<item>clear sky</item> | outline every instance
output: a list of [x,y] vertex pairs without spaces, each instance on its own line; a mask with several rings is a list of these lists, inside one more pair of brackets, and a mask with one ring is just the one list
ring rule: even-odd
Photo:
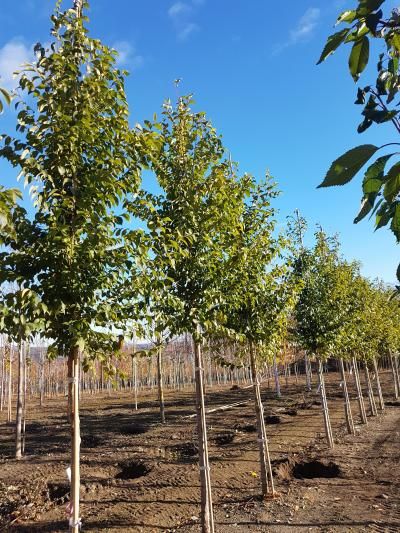
[[[297,207],[309,222],[312,229],[317,222],[329,233],[339,232],[345,257],[363,262],[363,274],[393,282],[399,257],[394,237],[386,228],[373,233],[372,220],[352,225],[360,203],[360,179],[343,188],[316,189],[333,159],[357,144],[390,142],[395,135],[389,126],[373,126],[361,136],[356,133],[360,109],[353,104],[356,88],[347,70],[348,49],[339,51],[325,63],[317,67],[316,61],[340,11],[355,4],[355,0],[299,0],[287,2],[274,2],[266,0],[91,0],[89,32],[120,51],[120,64],[132,73],[127,82],[127,92],[132,114],[132,124],[154,116],[167,96],[175,100],[178,95],[173,80],[181,77],[180,93],[194,93],[198,109],[206,111],[242,170],[262,177],[268,168],[283,194],[277,202],[282,223]],[[32,57],[32,47],[38,41],[49,42],[50,17],[55,0],[19,0],[2,5],[0,44],[0,80],[3,85],[12,86],[11,73],[20,63]],[[2,164],[0,182],[9,186],[15,183],[16,172]],[[1,131],[12,131],[16,116],[9,110],[1,119]],[[72,5],[72,0],[64,0],[64,6]],[[387,1],[389,8],[396,2]],[[363,79],[368,83],[368,73]]]

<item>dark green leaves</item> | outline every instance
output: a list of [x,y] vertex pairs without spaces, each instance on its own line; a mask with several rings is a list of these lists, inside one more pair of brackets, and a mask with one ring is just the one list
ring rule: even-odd
[[392,166],[387,175],[383,193],[385,198],[387,202],[392,202],[398,194],[400,189],[400,162]]
[[364,165],[375,153],[380,148],[376,146],[368,144],[365,145],[361,145],[348,151],[333,162],[324,180],[318,187],[327,187],[335,185],[343,185],[351,180]]
[[367,36],[365,36],[360,40],[355,42],[352,48],[349,58],[349,69],[354,81],[358,80],[360,75],[363,71],[368,63],[369,57],[369,40]]
[[350,30],[348,29],[344,29],[334,34],[329,37],[320,57],[318,61],[317,65],[321,63],[330,55],[335,52],[335,51],[344,41],[348,34]]
[[359,2],[359,6],[357,9],[357,15],[358,17],[362,17],[367,15],[378,9],[384,2],[384,0],[360,0]]

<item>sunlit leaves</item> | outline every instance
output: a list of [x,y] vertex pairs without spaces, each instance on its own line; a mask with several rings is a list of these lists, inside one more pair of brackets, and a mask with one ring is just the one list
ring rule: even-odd
[[363,71],[368,63],[369,57],[369,41],[368,37],[364,36],[363,38],[355,42],[352,48],[349,58],[349,69],[354,81],[357,81],[360,75]]
[[318,187],[328,187],[334,185],[343,185],[349,182],[368,161],[375,153],[380,148],[376,146],[368,144],[364,145],[361,145],[348,151],[333,162],[325,177],[323,182]]
[[344,29],[334,34],[329,37],[325,46],[322,52],[317,64],[319,64],[325,60],[329,55],[333,54],[338,47],[343,43],[349,32],[349,29]]

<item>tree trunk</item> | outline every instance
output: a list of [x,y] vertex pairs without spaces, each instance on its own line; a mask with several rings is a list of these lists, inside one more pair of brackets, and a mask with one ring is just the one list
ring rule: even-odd
[[157,370],[158,392],[158,398],[159,402],[160,412],[161,423],[165,423],[165,411],[164,398],[163,383],[162,360],[162,346],[157,346]]
[[375,358],[373,358],[373,362],[375,375],[376,379],[378,395],[380,409],[382,412],[385,408],[384,400],[381,386],[377,363]]
[[12,421],[12,361],[12,353],[13,349],[12,347],[12,343],[10,343],[9,356],[9,368],[8,379],[9,377],[8,386],[8,404],[7,417],[7,421],[10,422]]
[[392,374],[393,378],[395,395],[395,399],[398,399],[399,397],[399,389],[397,381],[396,371],[394,359],[393,354],[390,354],[390,362]]
[[330,448],[334,448],[334,444],[332,432],[326,395],[325,384],[323,373],[323,365],[321,360],[318,360],[318,369],[319,387],[321,399],[324,420],[324,424],[327,442]]
[[24,344],[21,339],[19,346],[18,359],[18,385],[17,394],[16,417],[15,446],[15,455],[16,459],[21,459],[22,455],[22,429],[23,407],[24,385]]
[[354,375],[354,379],[357,391],[357,399],[359,406],[361,421],[364,424],[368,424],[365,408],[363,396],[360,381],[357,362],[355,358],[352,359],[352,360]]
[[255,356],[253,343],[250,341],[249,345],[250,351],[250,357],[251,373],[253,388],[255,405],[255,409],[257,428],[258,442],[260,462],[260,475],[262,492],[262,496],[265,498],[269,492],[268,475],[271,483],[271,490],[272,496],[275,492],[268,445],[268,441],[266,433],[264,417],[264,411],[261,399],[259,378],[257,370],[257,365]]
[[305,354],[305,359],[304,357],[305,363],[306,383],[306,387],[308,391],[311,391],[312,389],[312,385],[310,368],[310,364],[309,359],[307,354]]
[[351,407],[347,386],[345,371],[343,360],[344,359],[340,359],[339,362],[340,369],[342,381],[342,385],[344,401],[345,413],[347,428],[349,434],[355,434],[355,430],[352,416]]
[[69,388],[68,395],[69,415],[71,427],[71,487],[70,510],[70,518],[69,524],[71,533],[79,533],[80,526],[81,522],[79,514],[80,496],[80,429],[79,408],[79,349],[75,345],[70,351],[68,361],[68,380]]
[[201,485],[201,521],[202,533],[214,533],[214,523],[212,499],[209,459],[208,454],[207,431],[205,413],[204,390],[204,370],[202,360],[202,355],[200,342],[193,337],[194,351],[195,373],[196,407],[199,454],[200,479]]
[[364,367],[367,390],[370,407],[372,416],[377,416],[377,410],[375,401],[369,372],[368,365],[366,361],[364,361]]
[[278,398],[281,398],[281,392],[280,385],[278,368],[276,360],[276,354],[274,353],[273,369],[274,373],[275,387],[276,394]]

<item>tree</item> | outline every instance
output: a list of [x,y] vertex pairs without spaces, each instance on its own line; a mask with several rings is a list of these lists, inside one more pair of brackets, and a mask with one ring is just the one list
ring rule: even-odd
[[37,59],[20,77],[19,88],[29,102],[18,100],[19,110],[17,117],[18,138],[4,136],[0,155],[20,170],[35,199],[36,212],[33,220],[23,222],[14,239],[7,242],[11,249],[2,260],[0,278],[17,282],[22,289],[29,289],[40,297],[45,321],[44,335],[53,341],[53,350],[68,357],[69,409],[71,426],[72,468],[70,520],[71,531],[77,532],[80,524],[79,507],[79,469],[80,441],[78,384],[81,352],[97,338],[100,327],[106,328],[123,318],[123,309],[109,305],[108,295],[126,275],[132,249],[123,239],[130,230],[127,226],[130,216],[125,212],[120,213],[122,199],[137,191],[139,183],[138,161],[135,150],[136,142],[128,123],[128,109],[124,89],[124,73],[115,68],[116,52],[89,37],[85,26],[86,18],[80,16],[81,2],[76,2],[75,8],[62,12],[58,4],[52,19],[53,43],[47,51],[39,43],[35,48]]
[[224,148],[220,138],[203,113],[194,113],[191,109],[192,100],[190,96],[180,97],[176,108],[165,102],[162,122],[146,123],[141,135],[147,147],[148,166],[155,175],[162,192],[158,195],[145,194],[144,198],[137,199],[144,207],[141,215],[151,235],[151,255],[155,272],[155,283],[153,298],[156,302],[156,309],[162,310],[163,329],[177,335],[188,333],[192,336],[194,353],[197,421],[201,486],[201,507],[202,529],[205,533],[214,531],[203,383],[204,375],[202,344],[210,333],[224,329],[221,308],[223,301],[222,284],[228,273],[232,245],[238,234],[246,184],[233,173],[229,160],[224,157]]
[[[322,62],[344,43],[352,46],[349,58],[349,71],[356,84],[370,61],[370,40],[380,39],[386,50],[379,54],[377,65],[378,74],[375,82],[357,88],[356,104],[363,106],[362,114],[363,118],[357,130],[360,134],[374,124],[392,123],[396,134],[400,134],[400,124],[399,113],[395,100],[399,90],[398,78],[400,73],[399,67],[400,49],[400,11],[397,7],[385,16],[381,7],[385,0],[358,0],[357,8],[344,11],[338,18],[336,24],[347,24],[345,28],[330,36],[322,52],[318,64]],[[400,201],[398,197],[400,190],[400,161],[395,162],[387,171],[386,166],[391,158],[398,156],[398,152],[390,149],[389,153],[377,154],[386,148],[400,146],[395,137],[394,142],[390,141],[382,146],[363,144],[351,149],[334,161],[319,188],[345,184],[352,180],[373,157],[380,155],[365,171],[362,186],[363,195],[360,210],[353,222],[358,223],[368,214],[375,215],[375,225],[376,229],[389,225],[398,243],[400,239]],[[400,266],[397,274],[400,281]]]
[[339,254],[339,244],[336,238],[330,238],[320,229],[316,234],[316,244],[312,250],[304,250],[302,255],[298,260],[298,271],[303,280],[304,285],[300,293],[295,312],[296,322],[296,330],[300,344],[308,353],[312,357],[317,357],[319,368],[319,385],[327,440],[330,447],[334,445],[330,422],[322,369],[322,365],[334,351],[338,333],[342,325],[347,319],[351,306],[349,286],[352,275],[353,267],[342,261]]
[[248,351],[252,376],[259,449],[262,493],[264,498],[269,493],[274,494],[274,487],[260,391],[260,383],[256,359],[275,358],[286,329],[290,311],[293,307],[296,283],[294,278],[290,279],[291,261],[287,256],[288,240],[282,235],[275,236],[276,228],[275,210],[270,203],[278,194],[273,184],[268,177],[264,183],[258,184],[249,175],[250,187],[241,220],[241,230],[236,241],[227,280],[225,286],[227,302],[227,327],[245,341],[245,347]]
[[36,293],[28,289],[17,288],[14,290],[4,291],[0,299],[0,332],[6,334],[9,338],[11,342],[15,342],[18,346],[18,373],[17,378],[18,382],[15,435],[15,458],[19,460],[22,456],[22,434],[24,395],[25,387],[24,377],[25,377],[24,367],[25,363],[25,345],[33,336],[38,331],[43,327],[43,321],[40,317],[41,313],[41,303]]

